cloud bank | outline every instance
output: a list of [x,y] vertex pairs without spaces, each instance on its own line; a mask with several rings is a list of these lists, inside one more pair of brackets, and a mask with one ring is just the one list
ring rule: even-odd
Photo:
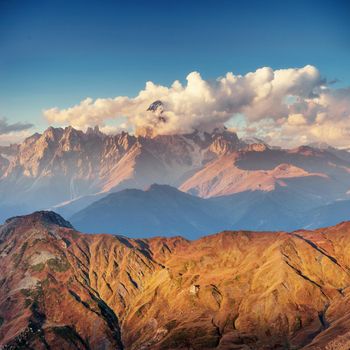
[[0,118],[0,135],[11,134],[9,133],[20,132],[26,130],[27,130],[33,127],[33,124],[29,123],[25,123],[19,122],[13,124],[9,124],[6,118]]
[[[257,136],[275,144],[288,145],[319,141],[328,142],[337,146],[350,146],[350,89],[333,89],[321,75],[316,67],[308,65],[302,68],[295,68],[274,70],[268,67],[258,69],[245,75],[235,75],[230,72],[214,81],[204,80],[198,72],[192,72],[187,77],[184,85],[177,80],[169,87],[147,82],[145,88],[134,98],[120,96],[113,98],[85,99],[78,104],[67,109],[51,108],[44,111],[44,115],[50,123],[60,125],[70,125],[81,128],[98,125],[106,128],[111,121],[121,120],[122,127],[136,132],[146,129],[152,129],[155,134],[189,133],[196,129],[208,130],[225,125],[234,126],[242,136]],[[163,101],[162,111],[147,110],[150,105],[157,100]],[[235,124],[237,117],[241,123]]]
[[32,128],[34,125],[30,123],[23,123],[19,122],[17,123],[9,124],[6,118],[0,118],[0,145],[6,145],[8,144],[22,142],[24,138],[25,138],[31,135],[30,128]]

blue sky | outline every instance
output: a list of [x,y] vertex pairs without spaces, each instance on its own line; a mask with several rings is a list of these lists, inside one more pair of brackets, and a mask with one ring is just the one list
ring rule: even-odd
[[205,79],[214,79],[230,70],[239,75],[266,66],[274,68],[302,67],[311,63],[329,80],[338,79],[338,86],[350,86],[350,1],[122,1],[32,1],[0,0],[0,118],[5,117],[11,122],[31,122],[40,130],[48,125],[42,115],[42,110],[53,107],[66,108],[88,97],[113,97],[119,95],[135,96],[148,79],[166,86],[176,79],[183,81],[189,72],[198,70]]

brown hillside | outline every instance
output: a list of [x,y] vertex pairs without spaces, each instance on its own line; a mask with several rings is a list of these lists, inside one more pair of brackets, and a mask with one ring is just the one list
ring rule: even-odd
[[108,235],[88,235],[77,232],[59,216],[51,212],[38,212],[31,215],[10,219],[0,229],[0,344],[3,349],[300,349],[350,349],[350,223],[343,223],[331,228],[290,233],[250,232],[224,232],[191,242],[179,237],[136,240]]

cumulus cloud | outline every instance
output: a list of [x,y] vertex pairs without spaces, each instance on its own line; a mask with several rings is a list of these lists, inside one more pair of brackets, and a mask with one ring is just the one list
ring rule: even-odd
[[288,123],[291,125],[303,125],[307,124],[307,121],[303,114],[299,113],[295,114],[290,114],[288,117]]
[[[236,75],[230,72],[214,81],[207,81],[197,72],[190,73],[186,79],[186,85],[176,81],[169,87],[147,82],[145,88],[134,97],[119,96],[114,98],[86,99],[76,105],[66,109],[53,108],[43,111],[44,115],[50,123],[61,125],[69,124],[80,129],[97,125],[107,128],[108,122],[120,119],[124,123],[123,127],[136,132],[141,129],[151,129],[157,134],[189,133],[196,129],[209,130],[227,124],[234,116],[239,115],[245,119],[245,126],[234,126],[242,135],[250,135],[254,129],[257,136],[273,139],[276,144],[287,144],[320,140],[335,143],[339,146],[349,141],[350,109],[350,89],[333,89],[321,76],[320,72],[313,66],[308,65],[304,67],[274,70],[268,66],[243,75]],[[156,100],[162,101],[161,119],[158,111],[147,109]]]
[[23,141],[23,139],[24,139],[32,134],[30,130],[33,126],[33,124],[29,123],[25,123],[19,122],[10,124],[6,118],[0,118],[0,145],[7,145],[13,143],[18,143]]
[[6,118],[0,118],[0,135],[9,134],[11,133],[23,131],[29,129],[33,127],[33,124],[28,123],[16,122],[18,123],[9,124]]
[[21,143],[24,139],[32,135],[33,133],[29,130],[23,130],[25,131],[13,132],[6,134],[0,134],[0,146],[3,146],[11,144]]

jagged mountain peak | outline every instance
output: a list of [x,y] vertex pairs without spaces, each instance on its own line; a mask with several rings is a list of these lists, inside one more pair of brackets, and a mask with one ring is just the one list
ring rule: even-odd
[[100,131],[99,126],[96,125],[94,128],[90,127],[87,129],[86,134],[88,135],[90,134],[97,135],[101,136],[99,135],[105,135]]
[[[112,135],[108,135],[100,131],[99,127],[95,126],[94,128],[90,127],[85,131],[69,126],[64,128],[49,126],[42,134],[36,133],[28,137],[25,141],[27,143],[31,143],[37,141],[38,139],[42,139],[54,141],[59,141],[62,139],[67,139],[82,138],[87,139],[93,136],[98,136],[106,138],[119,140],[124,139],[138,139],[141,143],[143,138],[148,138],[147,135],[134,135],[124,131],[120,133]],[[195,129],[192,133],[186,134],[155,135],[151,139],[159,139],[168,140],[172,142],[177,139],[180,139],[184,137],[189,139],[193,139],[201,142],[203,146],[208,146],[208,144],[218,139],[224,140],[228,142],[232,142],[237,143],[239,139],[236,132],[230,130],[225,127],[221,128],[215,128],[211,131],[202,131]],[[153,111],[164,105],[160,101],[156,101],[152,104],[151,104],[148,110]]]
[[50,126],[45,130],[41,136],[42,136],[48,139],[54,139],[58,137],[61,137],[65,130],[66,129],[61,128],[57,128]]
[[150,104],[150,105],[147,110],[148,111],[156,111],[160,108],[163,108],[164,106],[162,101],[158,100],[157,100]]

